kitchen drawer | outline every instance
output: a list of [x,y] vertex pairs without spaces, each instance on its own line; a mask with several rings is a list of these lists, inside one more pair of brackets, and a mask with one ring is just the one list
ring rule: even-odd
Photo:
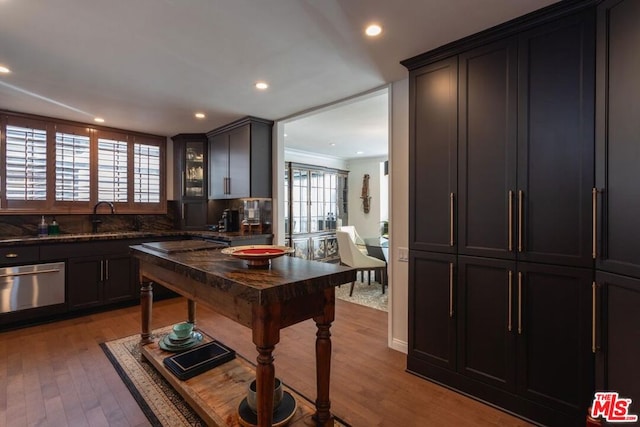
[[39,261],[39,247],[37,244],[32,246],[24,246],[2,247],[0,249],[0,266],[9,265],[27,264],[37,262]]

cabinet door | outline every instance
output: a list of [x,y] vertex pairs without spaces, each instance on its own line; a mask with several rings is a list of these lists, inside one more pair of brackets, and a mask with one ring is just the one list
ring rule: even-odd
[[515,262],[473,257],[459,257],[458,290],[458,371],[464,375],[505,390],[515,391],[515,339],[517,331],[515,327],[515,285],[514,278],[516,277]]
[[574,422],[563,425],[583,425],[587,409],[593,398],[594,386],[594,359],[591,347],[592,317],[592,270],[525,263],[518,263],[516,318],[518,357],[518,392],[526,398],[540,403],[567,415]]
[[597,149],[597,186],[601,191],[601,214],[599,218],[601,234],[601,244],[598,249],[598,267],[613,272],[640,277],[640,227],[637,222],[640,217],[640,145],[637,140],[640,133],[640,121],[637,113],[640,109],[640,62],[638,58],[638,46],[640,42],[640,2],[631,0],[602,2],[598,9],[597,88],[597,118],[596,127]]
[[67,293],[69,308],[71,310],[91,307],[100,305],[102,302],[102,278],[104,273],[103,268],[102,257],[98,256],[86,257],[72,258],[67,261]]
[[603,332],[600,344],[601,349],[598,353],[599,359],[599,368],[603,367],[603,372],[599,372],[600,379],[598,386],[599,390],[617,391],[624,398],[630,398],[633,402],[630,413],[640,414],[640,383],[637,364],[640,359],[640,298],[640,279],[634,279],[627,277],[597,272],[596,279],[598,285],[603,286],[605,300],[603,304],[603,324],[599,330]]
[[522,34],[519,39],[518,176],[517,204],[521,207],[517,218],[519,260],[578,266],[592,266],[592,190],[594,183],[594,139],[593,135],[594,117],[594,67],[595,35],[593,9],[589,11],[547,24]]
[[424,67],[411,73],[410,84],[410,129],[409,166],[410,170],[409,193],[409,234],[409,244],[411,249],[453,253],[456,251],[454,230],[455,220],[455,200],[457,188],[457,58],[453,57]]
[[182,229],[196,229],[200,230],[207,225],[207,201],[198,200],[194,201],[189,200],[181,203],[181,225]]
[[251,139],[250,125],[244,125],[229,132],[229,180],[227,198],[237,198],[250,197],[250,186],[251,164],[250,159]]
[[456,256],[447,254],[429,253],[411,250],[409,264],[409,342],[408,369],[419,372],[424,370],[420,367],[421,362],[455,371],[456,363],[455,353],[456,343],[456,309],[454,296],[455,290],[455,274]]
[[227,186],[226,179],[228,177],[229,163],[229,137],[227,133],[212,136],[209,141],[209,171],[210,175],[209,197],[213,199],[222,199],[227,197],[226,190]]
[[105,258],[104,263],[104,302],[108,303],[126,300],[131,300],[135,298],[135,293],[134,280],[132,276],[131,258],[127,253],[122,255]]
[[461,54],[459,61],[460,70],[459,91],[459,163],[458,180],[460,190],[458,216],[459,231],[458,236],[459,254],[515,259],[514,234],[514,192],[516,188],[516,162],[517,40],[512,38]]

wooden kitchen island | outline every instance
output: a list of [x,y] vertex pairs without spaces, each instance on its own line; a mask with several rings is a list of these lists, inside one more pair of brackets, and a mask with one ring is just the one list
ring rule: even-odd
[[317,330],[315,347],[317,392],[315,421],[318,426],[333,425],[329,395],[331,355],[330,327],[335,313],[335,286],[353,281],[356,275],[355,270],[334,264],[322,263],[284,256],[271,260],[270,269],[250,269],[245,262],[220,253],[220,246],[208,242],[188,240],[182,241],[145,243],[131,247],[131,253],[139,262],[139,272],[141,288],[141,343],[152,343],[151,327],[152,307],[152,284],[157,283],[185,296],[189,301],[189,321],[195,321],[195,303],[201,303],[239,323],[250,328],[257,351],[256,377],[257,387],[258,426],[272,426],[273,393],[275,370],[272,353],[279,340],[281,329],[311,318],[316,322]]

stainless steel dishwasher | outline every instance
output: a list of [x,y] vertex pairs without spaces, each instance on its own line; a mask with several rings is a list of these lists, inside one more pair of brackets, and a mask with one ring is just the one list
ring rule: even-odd
[[25,309],[65,303],[65,263],[59,262],[57,263],[50,263],[8,267],[0,268],[0,313],[7,313]]

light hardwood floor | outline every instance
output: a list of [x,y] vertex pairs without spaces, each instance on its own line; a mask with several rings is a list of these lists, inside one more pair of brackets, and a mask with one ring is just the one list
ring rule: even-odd
[[[130,307],[34,327],[0,333],[0,426],[147,426],[148,422],[98,345],[102,342],[137,333],[139,329],[139,307]],[[381,311],[337,300],[336,319],[331,329],[333,347],[331,387],[332,411],[355,427],[394,426],[529,426],[525,422],[486,405],[405,372],[406,356],[387,347],[387,314]],[[315,395],[315,361],[314,357],[315,325],[311,320],[281,331],[281,341],[275,351],[276,374],[288,385],[312,399]],[[199,305],[197,312],[198,326],[253,361],[256,355],[249,330]],[[186,320],[186,299],[176,298],[155,303],[152,323],[155,328]]]

